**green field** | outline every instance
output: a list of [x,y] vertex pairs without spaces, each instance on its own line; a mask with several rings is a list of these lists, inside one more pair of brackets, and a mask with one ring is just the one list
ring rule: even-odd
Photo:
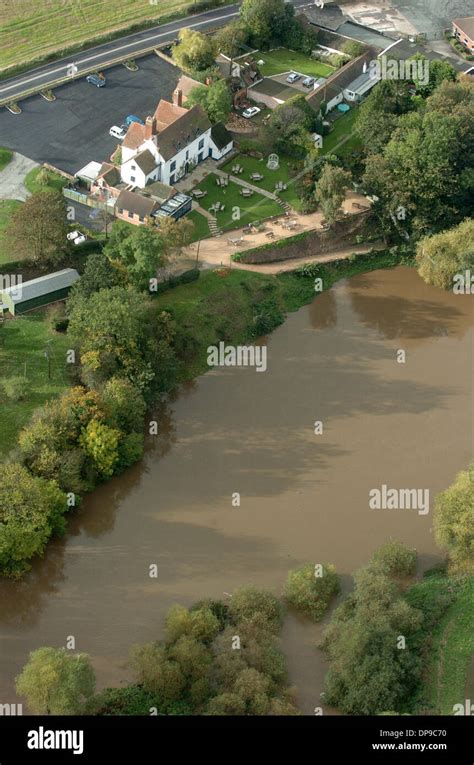
[[469,577],[458,592],[456,599],[434,630],[431,669],[428,675],[428,688],[430,701],[437,714],[452,715],[454,704],[463,704],[469,690],[469,681],[467,677],[469,664],[474,654],[474,632],[472,626],[474,622],[474,577]]
[[197,211],[193,209],[186,217],[187,219],[192,221],[195,227],[191,241],[192,242],[198,241],[200,239],[210,238],[211,234],[208,223],[207,218]]
[[45,188],[54,189],[60,192],[67,183],[67,179],[56,173],[48,171],[49,180],[46,185],[37,182],[37,178],[42,169],[41,167],[35,167],[25,176],[24,183],[26,189],[32,194],[45,190]]
[[244,169],[244,173],[238,176],[239,178],[253,183],[250,178],[251,174],[257,172],[265,176],[262,181],[254,183],[255,186],[263,188],[268,191],[275,193],[275,184],[281,182],[288,185],[287,191],[278,192],[278,196],[286,201],[293,207],[298,210],[301,204],[296,191],[296,187],[292,180],[297,175],[302,163],[295,159],[287,158],[279,154],[279,168],[276,170],[269,170],[266,165],[267,158],[259,159],[243,154],[235,156],[222,168],[225,172],[232,173],[232,166],[239,163]]
[[323,145],[322,154],[332,153],[335,146],[347,137],[349,139],[344,142],[335,153],[347,155],[348,151],[356,151],[359,144],[357,136],[353,135],[354,126],[358,112],[357,108],[352,107],[349,112],[347,112],[337,119],[334,123],[330,133],[323,138]]
[[327,77],[334,71],[334,68],[301,53],[288,50],[284,48],[281,48],[270,51],[260,51],[255,58],[265,61],[264,65],[260,67],[263,74],[268,77],[291,71],[296,71],[307,76],[320,77]]
[[4,235],[5,230],[14,211],[16,209],[23,203],[17,200],[0,200],[0,264],[10,261],[16,260],[15,254],[9,246],[7,246],[6,238]]
[[[240,193],[242,187],[230,181],[228,187],[222,188],[216,184],[217,176],[211,174],[198,185],[199,190],[207,191],[207,196],[199,201],[201,207],[208,210],[217,200],[225,206],[225,211],[214,214],[221,229],[226,230],[235,229],[247,224],[263,220],[282,213],[282,208],[273,200],[255,192],[251,198],[244,198]],[[233,215],[235,207],[240,209],[240,216],[239,220],[234,220]]]
[[[0,328],[0,378],[26,375],[28,382],[28,389],[24,400],[17,402],[11,402],[4,396],[3,387],[0,391],[0,430],[2,437],[0,444],[0,455],[6,455],[15,445],[19,430],[30,420],[33,410],[43,404],[49,399],[61,393],[68,385],[65,362],[66,350],[71,346],[65,334],[57,334],[49,329],[46,319],[46,310],[26,316],[6,321]],[[48,379],[48,363],[44,353],[50,340],[51,372],[51,380]]]
[[27,0],[9,0],[0,3],[0,70],[42,58],[57,51],[109,34],[115,30],[123,29],[150,19],[157,19],[175,12],[193,8],[193,0],[121,0],[114,2],[106,0]]

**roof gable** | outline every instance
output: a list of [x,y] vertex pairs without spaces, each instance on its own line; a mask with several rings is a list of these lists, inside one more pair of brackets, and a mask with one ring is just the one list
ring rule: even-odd
[[189,110],[183,109],[183,114],[170,125],[159,133],[157,137],[157,142],[160,154],[166,162],[169,160],[204,133],[211,128],[211,124],[206,114],[200,105],[196,105]]

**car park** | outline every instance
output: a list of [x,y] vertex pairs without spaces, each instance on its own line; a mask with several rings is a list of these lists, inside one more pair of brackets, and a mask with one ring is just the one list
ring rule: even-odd
[[262,110],[258,107],[248,107],[242,114],[242,115],[245,119],[249,119],[258,114]]
[[115,125],[111,127],[109,131],[109,135],[119,140],[123,140],[125,138],[126,134],[126,130],[125,130],[121,127]]
[[313,77],[307,77],[303,80],[302,84],[304,87],[309,88],[313,87],[313,86],[315,82],[315,78]]
[[287,82],[289,83],[293,83],[301,79],[301,75],[295,72],[291,72],[288,76],[287,78]]
[[90,84],[94,85],[97,87],[101,87],[105,86],[106,82],[106,80],[105,76],[100,76],[97,74],[90,74],[86,77],[86,81]]

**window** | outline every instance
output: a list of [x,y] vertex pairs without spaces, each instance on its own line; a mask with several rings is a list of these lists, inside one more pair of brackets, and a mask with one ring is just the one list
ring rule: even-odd
[[130,179],[132,183],[135,183],[135,176],[132,176],[131,174]]
[[200,153],[198,156],[198,162],[202,162],[203,160],[203,153]]
[[187,150],[186,153],[186,160],[190,159],[189,158],[189,150]]
[[176,161],[173,161],[170,166],[170,171],[172,172],[176,170]]
[[133,218],[134,213],[132,211],[128,211],[128,216],[129,218]]
[[136,170],[136,165],[131,165],[131,170],[134,171]]
[[199,150],[203,149],[204,145],[204,138],[200,140],[198,147]]
[[139,216],[139,220],[140,222],[144,222],[144,218],[143,216]]

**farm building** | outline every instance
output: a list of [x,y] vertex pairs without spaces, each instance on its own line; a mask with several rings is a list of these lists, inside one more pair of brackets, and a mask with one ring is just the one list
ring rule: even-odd
[[26,282],[17,284],[0,291],[0,306],[2,311],[8,311],[14,316],[36,308],[41,307],[66,298],[72,285],[79,279],[79,273],[74,269],[67,268]]

